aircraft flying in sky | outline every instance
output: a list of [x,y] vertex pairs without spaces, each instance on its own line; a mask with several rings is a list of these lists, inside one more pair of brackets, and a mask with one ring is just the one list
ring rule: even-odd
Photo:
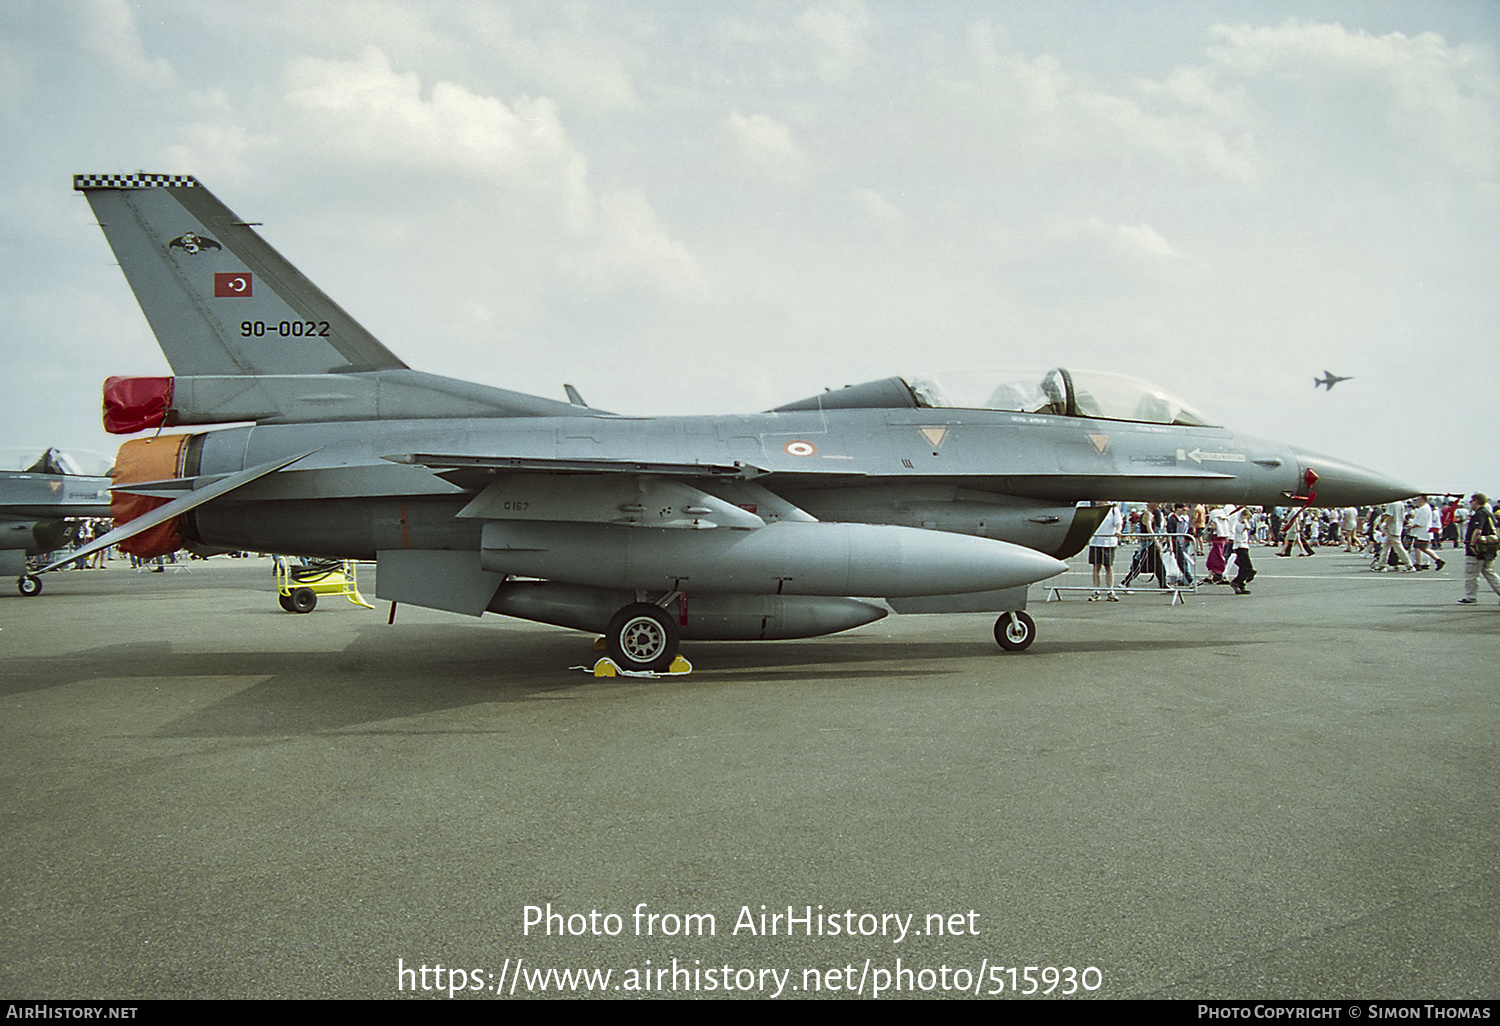
[[1314,378],[1315,388],[1322,386],[1329,392],[1336,383],[1353,379],[1349,376],[1338,376],[1333,374],[1329,371],[1325,370],[1323,378]]
[[76,526],[69,518],[106,517],[110,516],[110,478],[79,474],[56,449],[49,449],[23,472],[0,472],[0,576],[15,576],[21,595],[34,596],[42,591],[42,583],[39,577],[28,572],[26,557],[59,550],[76,537]]
[[173,425],[251,425],[126,441],[115,464],[116,530],[96,541],[151,556],[182,545],[376,561],[378,597],[477,616],[488,611],[604,634],[609,654],[626,669],[663,669],[682,640],[798,638],[850,629],[897,612],[995,611],[995,639],[1008,650],[1029,646],[1036,626],[1024,612],[1026,585],[1054,576],[1088,541],[1105,509],[1076,505],[1088,499],[1351,505],[1407,496],[1413,489],[1343,461],[1220,428],[1169,393],[1133,378],[1059,368],[1014,380],[885,378],[748,415],[635,418],[592,409],[571,389],[565,403],[409,369],[192,177],[136,174],[76,176],[175,374],[169,378],[111,378],[105,389],[106,427],[120,434]]

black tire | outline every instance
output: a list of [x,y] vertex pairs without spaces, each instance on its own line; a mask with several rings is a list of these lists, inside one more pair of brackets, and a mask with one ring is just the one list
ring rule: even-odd
[[317,606],[317,596],[310,588],[297,588],[291,593],[290,602],[293,612],[302,614],[309,613]]
[[1034,620],[1024,611],[1004,612],[996,621],[994,629],[995,640],[1001,648],[1007,651],[1023,651],[1029,647],[1036,637],[1036,626]]
[[607,654],[622,670],[663,672],[669,667],[677,653],[679,642],[677,627],[662,608],[648,603],[636,603],[623,608],[612,618],[605,634]]
[[35,575],[23,575],[17,579],[17,587],[20,594],[27,597],[33,597],[41,594],[43,587],[40,577]]
[[278,592],[278,603],[284,611],[291,613],[296,611],[292,603],[291,596]]

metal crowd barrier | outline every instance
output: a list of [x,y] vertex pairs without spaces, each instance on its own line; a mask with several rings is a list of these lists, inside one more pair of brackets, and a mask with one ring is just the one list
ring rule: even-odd
[[[1166,588],[1142,588],[1117,586],[1112,589],[1089,586],[1048,585],[1045,602],[1061,601],[1063,592],[1107,593],[1111,591],[1117,594],[1171,594],[1170,606],[1174,606],[1184,602],[1182,593],[1197,594],[1199,579],[1196,575],[1192,584],[1173,585],[1169,582]],[[1129,533],[1121,537],[1126,540],[1135,540],[1138,553],[1142,540],[1181,539],[1190,544],[1193,536],[1189,533]],[[1128,566],[1122,574],[1117,565],[1114,571],[1122,576],[1129,573]]]

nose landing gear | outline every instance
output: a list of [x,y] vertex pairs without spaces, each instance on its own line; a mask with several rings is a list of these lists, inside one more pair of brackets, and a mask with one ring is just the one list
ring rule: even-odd
[[1034,621],[1025,611],[1009,611],[1002,614],[995,622],[994,633],[996,642],[1006,651],[1022,651],[1029,647],[1036,637],[1036,626]]

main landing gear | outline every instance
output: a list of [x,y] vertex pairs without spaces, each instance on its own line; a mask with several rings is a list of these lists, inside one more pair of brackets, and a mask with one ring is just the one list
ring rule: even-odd
[[1001,648],[1007,651],[1022,651],[1029,647],[1036,637],[1036,626],[1034,621],[1025,611],[1006,611],[996,620],[994,628],[995,639]]
[[678,628],[669,615],[659,606],[648,603],[634,603],[619,610],[610,621],[605,633],[605,646],[609,656],[622,670],[663,672],[668,669],[677,653],[680,641]]
[[41,578],[36,575],[27,574],[20,576],[17,580],[17,589],[22,596],[33,597],[41,594],[43,587]]
[[[621,670],[663,672],[668,670],[677,654],[680,642],[680,631],[676,620],[659,604],[636,602],[622,608],[613,615],[604,633],[604,646],[609,657]],[[1025,651],[1035,640],[1037,629],[1034,619],[1024,610],[1002,612],[994,624],[994,637],[1000,647],[1007,652]],[[675,593],[662,601],[668,603]]]

